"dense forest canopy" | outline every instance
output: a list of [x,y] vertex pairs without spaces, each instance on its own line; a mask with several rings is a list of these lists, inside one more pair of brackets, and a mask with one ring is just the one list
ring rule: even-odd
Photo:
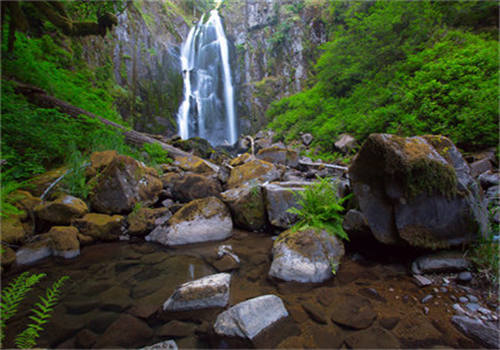
[[322,46],[323,52],[316,64],[309,88],[298,94],[275,102],[268,111],[270,127],[278,131],[279,135],[289,141],[298,137],[300,132],[311,132],[316,138],[316,143],[326,151],[333,151],[334,136],[344,132],[351,133],[361,140],[372,132],[386,132],[409,135],[430,133],[448,135],[462,147],[473,148],[497,145],[498,138],[498,7],[496,2],[387,1],[369,2],[344,1],[331,3],[329,15],[329,41]]

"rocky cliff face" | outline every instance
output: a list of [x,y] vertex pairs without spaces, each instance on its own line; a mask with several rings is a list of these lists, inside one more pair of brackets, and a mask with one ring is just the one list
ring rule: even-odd
[[136,130],[158,133],[172,133],[176,131],[175,116],[182,94],[182,77],[180,71],[179,48],[188,32],[192,19],[179,8],[180,2],[175,0],[155,1],[139,1],[135,0],[128,5],[125,11],[118,16],[118,25],[103,38],[96,36],[89,37],[81,40],[84,56],[90,65],[96,67],[103,67],[107,74],[112,74],[119,87],[115,92],[117,105],[122,116],[132,124]]
[[238,107],[241,133],[254,132],[267,123],[265,112],[271,102],[299,91],[304,87],[312,64],[317,56],[318,46],[327,40],[325,24],[321,16],[327,5],[327,0],[236,0],[227,2],[221,13],[224,18],[227,36],[235,45],[237,71],[235,76],[239,89]]

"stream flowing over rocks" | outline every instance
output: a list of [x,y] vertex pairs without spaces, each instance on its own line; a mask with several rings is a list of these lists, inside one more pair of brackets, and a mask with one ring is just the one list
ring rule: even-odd
[[[64,274],[69,277],[52,317],[40,339],[39,346],[51,348],[132,347],[172,348],[227,347],[285,348],[450,347],[459,348],[498,347],[498,304],[495,293],[487,293],[462,248],[482,233],[487,219],[486,202],[498,203],[483,193],[494,192],[498,177],[490,170],[475,178],[465,160],[448,138],[435,136],[405,138],[375,133],[365,142],[349,168],[305,159],[292,149],[268,140],[255,154],[247,153],[232,158],[222,154],[217,162],[194,156],[178,157],[170,164],[163,164],[161,174],[130,157],[110,151],[93,153],[85,181],[93,186],[87,202],[55,190],[42,200],[36,196],[45,190],[37,187],[25,192],[18,204],[23,213],[2,224],[2,241],[8,243],[2,255],[2,283],[7,284],[21,271],[48,273],[40,286],[44,288]],[[338,236],[309,226],[300,230],[293,226],[298,218],[288,210],[299,207],[297,194],[323,177],[331,177],[331,184],[340,197],[346,197],[343,226],[351,240],[343,242]],[[7,330],[7,342],[11,342],[24,320],[17,316]],[[37,297],[31,294],[21,308],[19,316],[25,315]]]

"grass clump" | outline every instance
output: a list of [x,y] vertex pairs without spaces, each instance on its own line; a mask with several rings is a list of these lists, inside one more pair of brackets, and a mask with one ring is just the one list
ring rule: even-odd
[[335,183],[328,178],[324,178],[308,186],[302,191],[296,191],[298,207],[291,207],[287,212],[298,215],[298,222],[291,228],[295,230],[303,230],[311,228],[315,230],[325,230],[330,234],[345,240],[349,240],[348,236],[342,226],[343,218],[342,213],[344,210],[343,204],[349,197],[340,198],[336,190]]

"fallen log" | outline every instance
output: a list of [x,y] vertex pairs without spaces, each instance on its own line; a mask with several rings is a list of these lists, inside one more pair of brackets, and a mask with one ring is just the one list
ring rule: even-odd
[[43,108],[54,108],[77,119],[81,114],[100,121],[106,125],[110,126],[119,130],[125,137],[126,142],[135,146],[141,146],[146,143],[149,144],[155,143],[160,145],[164,150],[168,151],[170,155],[174,157],[185,156],[190,156],[190,154],[175,147],[162,142],[151,137],[108,120],[102,117],[70,104],[64,101],[47,94],[43,89],[15,81],[11,81],[15,84],[15,92],[26,96],[29,102]]

